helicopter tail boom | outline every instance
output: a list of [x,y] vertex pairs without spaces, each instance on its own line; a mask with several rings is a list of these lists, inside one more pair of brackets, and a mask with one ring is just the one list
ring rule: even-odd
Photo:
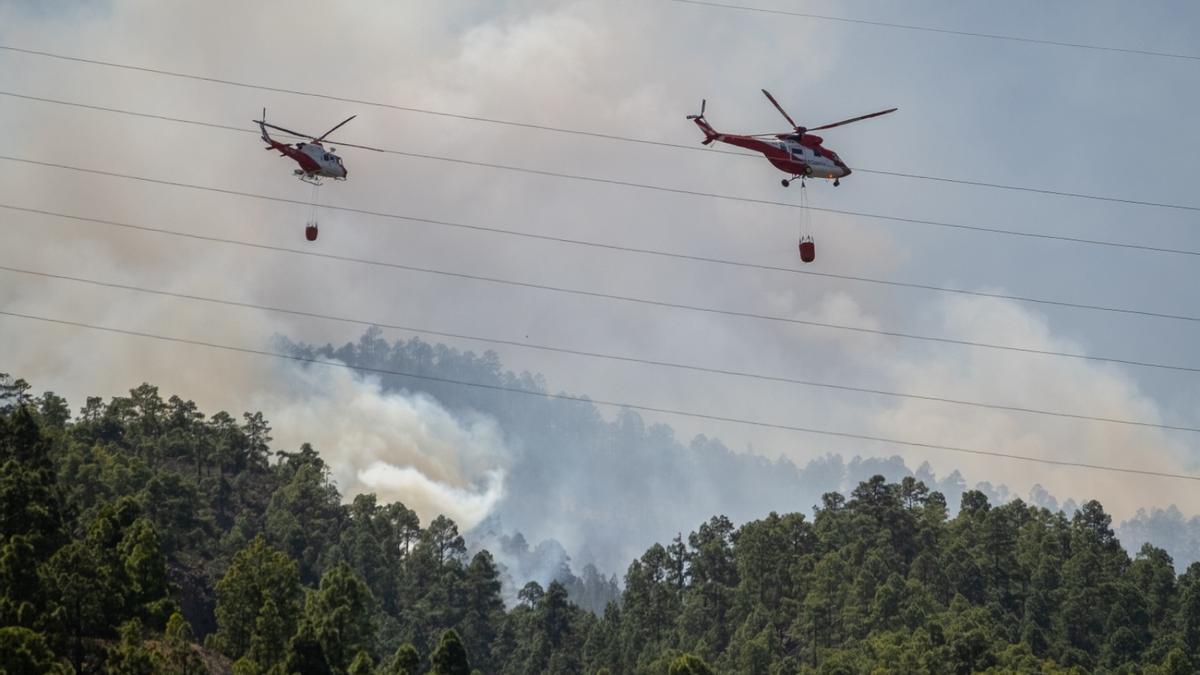
[[702,142],[703,145],[709,145],[721,135],[711,127],[703,117],[694,117],[693,120],[705,135],[705,139]]

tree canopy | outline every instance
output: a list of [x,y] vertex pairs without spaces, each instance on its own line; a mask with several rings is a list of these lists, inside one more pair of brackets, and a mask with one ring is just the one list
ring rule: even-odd
[[[1178,575],[1168,552],[1147,544],[1133,557],[1123,549],[1101,504],[1087,501],[1071,514],[967,490],[953,518],[944,495],[914,477],[890,483],[880,475],[860,483],[847,495],[828,493],[811,513],[771,513],[739,524],[720,513],[629,561],[620,591],[595,612],[565,582],[527,583],[505,606],[505,571],[491,551],[468,548],[456,523],[441,515],[425,525],[402,503],[382,504],[369,493],[344,502],[316,448],[271,454],[270,426],[260,413],[204,415],[194,404],[144,385],[106,403],[93,397],[74,418],[54,394],[32,397],[26,384],[0,376],[0,669],[5,672],[468,673],[836,673],[1195,672],[1200,666],[1200,563]],[[524,540],[509,539],[502,545],[532,556]],[[596,590],[607,582],[593,569]]]

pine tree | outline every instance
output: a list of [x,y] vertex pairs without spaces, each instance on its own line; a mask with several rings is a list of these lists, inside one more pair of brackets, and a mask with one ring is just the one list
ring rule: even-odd
[[108,649],[105,671],[113,675],[154,675],[163,671],[164,665],[162,658],[145,646],[142,625],[136,618],[121,625],[119,644]]
[[305,621],[313,627],[326,661],[337,673],[346,670],[359,651],[371,651],[374,641],[374,627],[372,621],[374,601],[365,583],[343,562],[322,575],[319,590],[309,595],[305,612]]
[[207,669],[193,647],[193,635],[190,625],[179,612],[175,612],[168,619],[164,636],[164,656],[165,670],[177,675],[203,675],[207,674]]
[[413,645],[407,643],[399,647],[385,668],[385,675],[418,675],[421,657]]
[[[235,661],[246,655],[254,641],[258,640],[258,657],[276,659],[285,652],[288,641],[295,632],[301,610],[301,593],[297,563],[273,548],[260,535],[235,556],[228,570],[216,587],[217,604],[215,609],[218,631],[213,637],[214,646]],[[268,669],[272,663],[262,663]]]
[[322,645],[312,624],[305,620],[300,625],[296,633],[290,640],[285,668],[286,673],[300,673],[304,675],[332,675],[333,671],[330,667],[323,651]]
[[692,654],[684,654],[675,658],[671,663],[668,669],[668,675],[715,675],[710,666],[700,658]]
[[466,651],[457,633],[453,630],[448,630],[443,633],[438,645],[431,656],[432,668],[430,675],[471,675],[471,668]]
[[349,675],[371,675],[374,671],[374,659],[365,651],[359,650],[345,672]]
[[476,666],[484,670],[492,670],[494,666],[490,657],[491,646],[496,637],[498,625],[503,615],[503,601],[501,597],[501,582],[491,554],[486,551],[480,551],[472,559],[466,570],[462,588],[463,613],[460,625],[464,646],[472,656]]

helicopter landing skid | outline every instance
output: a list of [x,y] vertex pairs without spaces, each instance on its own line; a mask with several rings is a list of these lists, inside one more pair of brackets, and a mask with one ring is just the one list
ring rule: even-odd
[[785,179],[781,180],[781,185],[786,188],[790,186],[791,182],[792,182],[798,178],[801,180],[801,186],[805,188],[805,176],[801,175],[794,175],[789,179]]
[[305,173],[296,169],[295,174],[299,180],[317,186],[323,185],[321,178],[313,174]]

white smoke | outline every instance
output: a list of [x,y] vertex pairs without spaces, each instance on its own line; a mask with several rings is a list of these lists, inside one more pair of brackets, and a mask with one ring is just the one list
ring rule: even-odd
[[[879,368],[889,373],[897,388],[917,393],[937,392],[947,396],[1011,406],[1160,424],[1164,423],[1162,410],[1127,371],[1107,363],[979,349],[942,348],[899,358],[889,353],[877,356]],[[1177,435],[1162,429],[904,399],[876,415],[874,423],[881,435],[1007,453],[1051,461],[1064,461],[1185,475],[1195,469],[1186,444]],[[1016,461],[975,459],[954,454],[905,450],[911,465],[925,458],[943,470],[979,468],[967,475],[1006,485],[1022,495],[1038,484],[1060,499],[1100,499],[1109,512],[1127,517],[1143,506],[1176,504],[1192,512],[1200,508],[1200,496],[1170,479]],[[954,297],[938,304],[930,319],[938,333],[986,343],[1013,345],[1053,352],[1086,354],[1086,348],[1053,332],[1045,318],[1011,301]]]
[[382,392],[377,379],[361,377],[346,369],[322,366],[301,369],[288,366],[284,376],[290,381],[285,393],[264,394],[255,405],[269,412],[278,447],[294,447],[303,442],[311,442],[331,468],[332,477],[347,501],[360,493],[374,492],[382,503],[398,501],[417,512],[425,524],[438,515],[450,516],[463,530],[471,528],[489,514],[504,494],[505,467],[510,456],[496,422],[480,415],[458,420],[429,396]]

